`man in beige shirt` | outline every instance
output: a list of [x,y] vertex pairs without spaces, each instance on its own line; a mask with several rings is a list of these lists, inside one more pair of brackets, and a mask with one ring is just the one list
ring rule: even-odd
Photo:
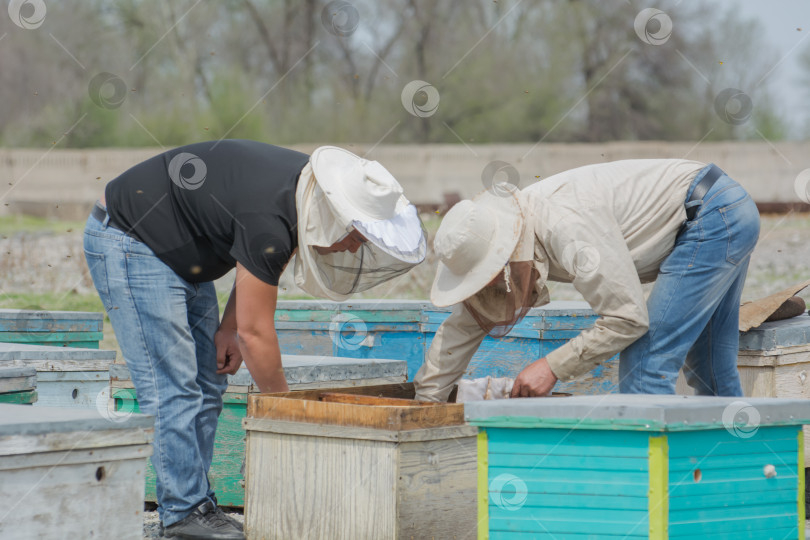
[[[624,393],[674,393],[679,370],[686,364],[687,382],[701,395],[742,395],[736,364],[738,340],[738,308],[749,259],[759,234],[759,217],[755,204],[742,187],[715,166],[687,160],[626,160],[588,166],[557,174],[520,191],[506,184],[498,184],[470,201],[462,201],[447,214],[433,242],[440,261],[430,298],[437,306],[455,306],[436,334],[424,363],[414,379],[419,400],[445,401],[486,334],[502,337],[532,307],[548,303],[547,280],[572,283],[599,316],[594,326],[543,358],[533,359],[514,381],[513,398],[548,394],[558,379],[570,382],[621,351],[619,390]],[[657,281],[646,303],[640,284]]]

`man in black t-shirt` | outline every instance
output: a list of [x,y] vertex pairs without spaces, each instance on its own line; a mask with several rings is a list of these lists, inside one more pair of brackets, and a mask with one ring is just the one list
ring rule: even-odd
[[[254,141],[224,140],[193,144],[165,152],[129,169],[109,184],[86,224],[84,245],[91,276],[108,313],[136,389],[141,411],[155,416],[154,464],[161,521],[167,537],[229,539],[245,538],[239,524],[220,511],[206,476],[211,464],[216,427],[229,374],[235,373],[243,360],[262,393],[287,391],[274,319],[279,277],[296,252],[296,284],[314,296],[340,300],[404,273],[424,259],[426,243],[416,209],[404,198],[400,185],[379,163],[365,160],[337,147],[320,147],[311,156]],[[236,280],[220,322],[213,281],[236,267]]]

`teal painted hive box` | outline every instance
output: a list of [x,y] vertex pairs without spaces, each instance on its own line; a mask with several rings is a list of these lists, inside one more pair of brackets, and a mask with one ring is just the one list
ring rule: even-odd
[[804,449],[801,425],[810,419],[810,401],[796,400],[611,394],[613,395],[505,400],[465,403],[465,418],[478,427],[479,493],[478,508],[479,538],[504,539],[617,539],[621,538],[804,539]]
[[99,349],[99,343],[103,338],[103,313],[35,310],[29,309],[0,309],[0,342],[67,347]]
[[[246,416],[248,395],[259,392],[247,369],[243,366],[236,374],[229,376],[229,385],[223,397],[223,410],[219,418],[215,440],[214,455],[209,475],[211,486],[216,493],[220,505],[238,507],[244,506],[244,483],[243,468],[245,457],[245,433],[241,422]],[[406,363],[400,360],[343,358],[327,356],[310,356],[282,355],[282,362],[287,380],[291,390],[342,388],[354,386],[373,386],[406,382]],[[114,409],[122,414],[140,411],[127,367],[121,364],[115,364],[110,367],[110,393],[114,401]],[[150,461],[146,474],[146,501],[156,501],[155,473]]]
[[[451,308],[438,308],[425,301],[362,300],[349,302],[299,301],[279,301],[276,314],[276,326],[282,353],[297,354],[331,355],[359,358],[391,358],[405,360],[408,365],[408,381],[412,380],[422,363],[438,328],[449,315]],[[525,318],[505,337],[498,339],[487,337],[473,358],[464,377],[468,378],[516,376],[527,364],[549,353],[594,324],[598,317],[585,302],[552,302],[546,306],[531,309]],[[590,373],[575,381],[557,384],[556,390],[577,394],[601,394],[617,391],[618,357],[614,357]]]
[[31,367],[4,367],[0,366],[0,403],[21,404],[31,404],[35,403],[37,399],[36,386],[36,370]]
[[96,409],[100,399],[104,399],[109,387],[109,369],[115,358],[115,351],[52,346],[29,345],[14,343],[0,343],[0,367],[25,367],[34,368],[37,373],[37,396],[36,406]]
[[405,360],[408,364],[408,379],[412,379],[415,372],[423,362],[425,349],[425,338],[422,331],[423,311],[430,303],[422,301],[363,300],[354,302],[295,301],[280,301],[277,305],[275,323],[282,354],[338,356],[352,358],[379,358]]

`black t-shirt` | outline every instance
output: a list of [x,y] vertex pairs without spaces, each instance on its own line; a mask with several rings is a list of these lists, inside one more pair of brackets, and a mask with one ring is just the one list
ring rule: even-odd
[[223,140],[197,143],[170,150],[132,167],[107,185],[105,195],[111,223],[151,248],[157,256],[179,275],[190,282],[204,282],[219,278],[235,266],[237,261],[264,282],[275,286],[297,243],[297,216],[295,194],[298,178],[310,157],[302,153],[250,140]]

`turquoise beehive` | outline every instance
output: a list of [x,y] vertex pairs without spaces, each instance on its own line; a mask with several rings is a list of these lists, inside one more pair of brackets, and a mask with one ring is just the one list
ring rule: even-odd
[[474,402],[464,404],[468,423],[478,426],[479,494],[478,512],[479,538],[504,539],[617,539],[621,538],[804,539],[804,453],[802,425],[810,420],[810,401],[804,400],[610,394],[601,396],[524,399]]

